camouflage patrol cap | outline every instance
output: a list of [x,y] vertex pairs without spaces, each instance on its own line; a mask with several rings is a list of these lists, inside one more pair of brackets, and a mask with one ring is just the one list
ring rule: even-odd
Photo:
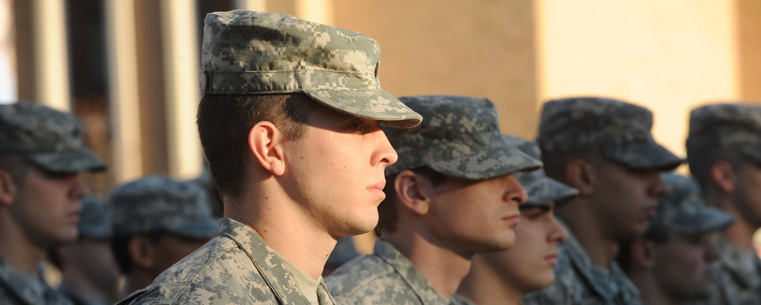
[[693,179],[673,173],[666,173],[661,175],[669,188],[669,192],[665,195],[659,198],[657,210],[655,215],[651,222],[651,227],[664,227],[677,232],[689,234],[700,234],[713,232],[724,228],[728,226],[735,220],[732,216],[717,209],[705,206],[700,196],[700,191],[698,185]]
[[496,107],[487,99],[459,96],[430,96],[413,96],[400,98],[407,106],[425,116],[426,120],[413,129],[399,129],[383,128],[391,144],[397,151],[399,158],[397,162],[386,168],[386,175],[392,175],[405,170],[426,166],[435,171],[453,177],[474,180],[488,179],[512,173],[517,171],[534,170],[542,166],[541,161],[530,157],[516,148],[507,144],[500,131]]
[[14,103],[16,104],[0,105],[0,154],[4,153],[17,154],[21,155],[30,162],[49,171],[59,173],[73,173],[81,171],[98,171],[107,169],[106,163],[96,156],[82,144],[82,128],[79,122],[71,115],[45,106],[29,103]]
[[148,176],[126,184],[119,186],[112,191],[110,199],[113,234],[117,236],[127,236],[165,231],[192,238],[205,238],[215,235],[218,227],[217,220],[212,216],[206,192],[197,183],[177,181],[168,177],[156,176]]
[[730,149],[761,163],[761,106],[753,105],[729,104],[713,104],[696,108],[691,112],[690,119],[689,133],[686,145],[688,157],[691,152],[704,151],[712,151],[718,149]]
[[[521,206],[540,206],[549,204],[550,202],[559,203],[577,196],[579,192],[575,189],[547,176],[543,169],[539,169],[531,172],[523,172],[515,173],[515,176],[524,187],[528,194],[528,200]],[[534,159],[541,160],[541,153],[538,145],[533,142],[509,135],[504,135],[504,138],[510,146],[516,147]]]
[[78,228],[79,234],[81,237],[105,239],[111,236],[109,208],[106,204],[96,197],[88,196],[81,199],[82,206]]
[[335,110],[359,117],[379,120],[388,125],[403,128],[415,126],[422,120],[421,116],[405,106],[389,93],[381,89],[377,74],[380,60],[380,47],[374,39],[355,32],[303,20],[284,14],[235,10],[226,12],[216,12],[208,14],[205,19],[200,87],[207,94],[268,94],[301,93]]
[[677,167],[685,161],[654,141],[651,133],[653,118],[651,111],[639,106],[612,99],[592,97],[575,97],[548,101],[543,108],[537,141],[544,153],[573,152],[599,152],[605,157],[629,167],[637,169],[646,169],[669,170]]

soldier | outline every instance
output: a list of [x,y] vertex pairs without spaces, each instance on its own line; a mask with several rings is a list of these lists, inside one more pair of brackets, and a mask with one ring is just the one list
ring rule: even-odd
[[343,237],[338,240],[336,245],[329,257],[323,270],[322,276],[326,277],[331,274],[339,267],[345,263],[356,257],[360,255],[357,251],[354,244],[352,237]]
[[518,206],[526,200],[525,190],[511,173],[519,171],[537,169],[541,163],[507,144],[500,133],[496,109],[490,100],[457,96],[416,96],[400,98],[403,102],[426,118],[418,127],[406,130],[385,130],[392,144],[399,153],[400,161],[386,169],[387,196],[379,208],[380,219],[376,232],[379,236],[375,244],[373,254],[360,257],[345,264],[327,279],[328,286],[338,304],[447,304],[470,268],[470,259],[476,253],[508,249],[515,241],[514,227],[520,222]]
[[561,254],[555,267],[556,281],[549,287],[524,298],[525,304],[639,304],[638,292],[614,260],[619,250],[619,243],[643,234],[657,206],[657,198],[668,191],[659,173],[679,166],[683,161],[654,141],[650,132],[653,120],[650,110],[631,104],[606,98],[580,97],[548,101],[543,108],[537,141],[542,151],[546,171],[549,176],[577,189],[580,195],[557,210],[558,217],[566,223],[570,232],[568,240],[561,247]]
[[135,291],[146,287],[162,272],[184,257],[201,247],[217,233],[218,221],[212,216],[207,191],[194,182],[182,182],[160,176],[148,176],[114,188],[110,196],[112,226],[113,236],[111,246],[120,270],[126,276],[125,285],[120,296],[124,297]]
[[384,197],[384,168],[396,161],[397,156],[380,127],[381,123],[396,127],[413,127],[423,118],[380,88],[377,76],[380,51],[376,41],[358,33],[302,20],[283,14],[238,11],[207,14],[204,30],[201,88],[204,92],[197,115],[199,133],[211,174],[223,200],[225,218],[220,221],[219,235],[203,248],[179,262],[160,276],[151,286],[122,303],[231,304],[253,303],[266,304],[333,304],[320,275],[337,238],[369,232],[378,221],[377,206]]
[[686,144],[690,170],[701,187],[704,201],[707,205],[716,207],[738,219],[722,233],[718,242],[721,255],[717,280],[719,288],[705,304],[761,304],[761,261],[753,250],[752,239],[753,233],[761,227],[761,106],[730,104],[714,104],[694,109],[691,114],[688,140]]
[[669,193],[659,199],[657,211],[646,233],[623,246],[619,257],[619,261],[631,280],[639,289],[643,302],[652,305],[676,305],[708,297],[710,286],[715,277],[716,260],[720,257],[714,240],[719,231],[727,227],[734,221],[733,217],[714,208],[705,208],[700,196],[698,185],[692,179],[676,174],[664,174],[663,178],[669,188]]
[[82,127],[73,116],[44,106],[27,103],[19,103],[9,105],[0,105],[0,304],[69,304],[65,297],[48,286],[42,278],[39,265],[49,251],[62,244],[73,242],[77,239],[77,226],[81,209],[80,199],[89,191],[79,177],[82,171],[102,171],[107,165],[81,144]]
[[80,236],[76,242],[64,245],[55,250],[51,255],[51,259],[62,272],[62,280],[59,289],[65,295],[76,305],[99,305],[112,304],[117,301],[119,285],[120,273],[109,243],[111,235],[109,207],[96,197],[84,197],[82,201],[82,206],[78,228]]
[[[470,272],[458,289],[457,299],[464,297],[478,305],[490,305],[519,304],[525,294],[551,285],[556,279],[552,268],[556,265],[559,245],[564,242],[568,235],[564,227],[558,222],[553,213],[556,205],[565,203],[577,195],[578,191],[544,175],[544,171],[541,169],[536,171],[523,173],[515,173],[515,177],[527,189],[528,199],[520,208],[520,224],[515,228],[516,242],[509,250],[474,255]],[[509,143],[536,159],[541,159],[539,148],[535,143],[511,136],[505,136]]]

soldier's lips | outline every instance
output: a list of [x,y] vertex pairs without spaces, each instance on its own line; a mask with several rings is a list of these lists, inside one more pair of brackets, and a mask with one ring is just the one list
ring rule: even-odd
[[544,256],[544,260],[548,262],[551,266],[555,266],[557,263],[557,256],[558,256],[557,252],[553,252]]
[[381,181],[375,183],[368,187],[367,190],[371,193],[379,196],[383,199],[385,199],[386,195],[383,191],[386,182],[385,180],[381,180]]
[[518,225],[520,221],[520,215],[518,212],[517,214],[513,214],[509,216],[501,218],[503,219],[502,220],[507,222],[512,226],[510,227],[514,227]]
[[654,205],[650,205],[643,208],[643,211],[646,217],[649,219],[653,218],[655,216],[657,208],[658,207]]

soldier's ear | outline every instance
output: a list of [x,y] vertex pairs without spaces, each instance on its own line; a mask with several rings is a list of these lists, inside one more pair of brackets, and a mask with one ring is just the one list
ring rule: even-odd
[[285,169],[284,157],[281,142],[282,138],[282,134],[273,123],[266,121],[261,121],[254,125],[250,131],[248,137],[248,143],[250,150],[260,165],[266,170],[274,175],[279,176],[283,174]]
[[630,268],[633,270],[638,269],[647,270],[651,270],[654,268],[656,256],[654,243],[651,241],[641,237],[633,240],[630,245]]
[[429,209],[429,199],[425,188],[424,179],[408,169],[398,174],[394,182],[394,186],[398,197],[397,200],[404,206],[416,214],[421,215],[427,214]]
[[585,196],[594,193],[595,172],[590,163],[581,159],[574,159],[569,161],[566,167],[566,180],[570,186],[571,186],[579,190],[579,195]]
[[711,166],[710,171],[710,175],[714,185],[716,185],[721,192],[725,193],[730,194],[734,192],[736,187],[736,177],[731,165],[727,162],[721,160],[716,162]]
[[11,175],[6,171],[0,169],[0,206],[11,206],[14,202],[17,190],[16,186]]
[[144,236],[138,235],[130,239],[128,243],[127,248],[128,252],[133,264],[143,269],[151,269],[155,264],[155,250],[153,246],[153,242]]

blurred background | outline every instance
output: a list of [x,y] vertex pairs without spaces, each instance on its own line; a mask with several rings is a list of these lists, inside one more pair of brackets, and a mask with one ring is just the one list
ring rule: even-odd
[[548,99],[577,95],[594,95],[618,98],[651,108],[655,115],[654,136],[673,151],[683,156],[689,110],[706,102],[726,101],[761,102],[761,1],[751,0],[563,0],[485,0],[475,1],[441,0],[0,0],[0,102],[30,101],[73,112],[87,126],[86,142],[112,165],[108,172],[85,177],[93,192],[105,196],[113,185],[149,174],[166,174],[178,178],[193,178],[201,172],[203,164],[194,121],[196,107],[200,98],[198,75],[203,18],[208,12],[238,8],[291,14],[301,18],[361,32],[379,41],[383,53],[380,74],[382,88],[398,96],[428,94],[455,94],[490,98],[498,107],[503,132],[527,138],[535,137],[541,104]]

